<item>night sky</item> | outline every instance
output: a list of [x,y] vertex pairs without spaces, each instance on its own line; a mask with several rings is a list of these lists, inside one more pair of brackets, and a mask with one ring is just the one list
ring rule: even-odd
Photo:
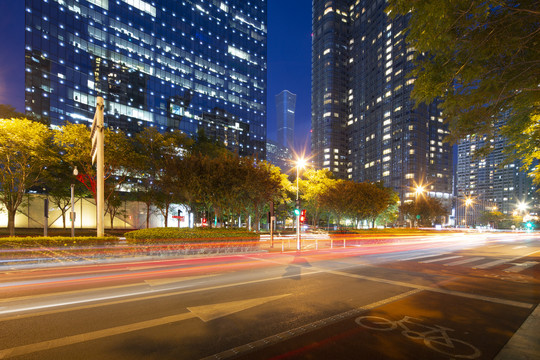
[[[311,123],[310,117],[311,55],[311,0],[268,0],[268,98],[267,102],[268,116],[268,131],[267,135],[269,139],[276,139],[276,122],[275,95],[285,89],[297,94],[297,106],[295,130],[295,143],[297,150],[309,146],[309,134]],[[0,0],[0,104],[8,104],[13,106],[20,112],[24,112],[24,0]]]

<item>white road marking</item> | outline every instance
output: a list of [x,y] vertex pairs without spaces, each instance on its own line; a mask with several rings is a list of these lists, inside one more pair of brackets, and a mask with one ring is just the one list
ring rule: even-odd
[[280,333],[234,348],[206,357],[200,360],[210,360],[225,359],[237,356],[245,352],[253,351],[255,349],[275,344],[294,337],[332,324],[342,320],[360,315],[370,310],[407,297],[417,293],[421,290],[412,290],[395,296],[388,298],[342,313],[290,330]]
[[485,269],[493,267],[507,262],[511,260],[508,259],[500,259],[492,261],[479,265],[472,267],[475,269]]
[[452,262],[444,264],[444,266],[454,266],[461,265],[477,261],[484,259],[484,257],[472,257],[474,258],[469,258]]
[[441,253],[433,255],[431,255],[425,256],[427,255],[418,256],[402,259],[399,260],[401,261],[406,261],[418,259],[427,258],[435,257],[443,255],[448,254],[446,251],[445,253]]
[[511,263],[525,257],[528,257],[535,254],[540,251],[534,251],[527,254],[521,255],[511,259],[501,259],[497,260],[473,267],[475,269],[484,269],[499,265],[500,264],[507,263]]
[[539,263],[535,261],[529,261],[527,262],[521,263],[511,267],[504,270],[506,272],[510,272],[517,273],[522,271],[535,265]]
[[131,324],[114,327],[65,337],[11,348],[0,350],[0,359],[8,358],[60,347],[98,339],[140,330],[176,322],[192,318],[197,317],[206,322],[212,320],[245,310],[275,300],[291,295],[291,294],[280,295],[215,304],[199,306],[188,308],[189,312]]
[[461,258],[464,256],[448,256],[450,257],[446,257],[437,259],[428,260],[424,261],[420,261],[419,263],[430,263],[443,261],[457,258]]
[[527,247],[523,245],[519,246],[516,246],[511,249],[519,249]]

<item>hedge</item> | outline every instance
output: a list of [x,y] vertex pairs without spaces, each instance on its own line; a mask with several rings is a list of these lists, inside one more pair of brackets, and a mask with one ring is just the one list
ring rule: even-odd
[[[141,243],[141,240],[161,240],[165,241],[186,240],[198,242],[203,241],[223,240],[228,241],[248,241],[259,240],[260,236],[259,234],[240,229],[214,228],[211,229],[207,228],[148,228],[129,232],[125,234],[128,243]],[[151,243],[155,243],[155,241],[148,241]]]
[[67,237],[59,236],[57,237],[12,237],[0,238],[0,248],[23,248],[56,247],[75,247],[84,246],[107,245],[113,244],[118,242],[118,237]]

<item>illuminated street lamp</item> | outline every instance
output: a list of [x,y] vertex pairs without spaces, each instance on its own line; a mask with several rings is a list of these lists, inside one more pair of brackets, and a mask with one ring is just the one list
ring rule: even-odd
[[467,213],[468,207],[472,205],[473,203],[473,202],[472,198],[468,197],[465,200],[465,225],[467,228]]
[[527,207],[527,203],[523,202],[518,202],[517,207],[517,209],[520,213],[526,211],[528,206]]
[[[300,168],[304,168],[306,164],[306,160],[303,158],[298,158],[296,162],[296,181],[297,179],[296,204],[300,203],[299,202],[299,170]],[[295,211],[296,218],[297,234],[297,251],[301,251],[300,229],[300,213],[299,210],[297,214]]]
[[422,185],[418,185],[415,190],[416,198],[417,199],[419,195],[422,195],[425,191],[425,187]]
[[[415,206],[418,210],[418,199],[419,195],[422,195],[425,191],[425,186],[421,184],[419,185],[417,185],[415,189]],[[417,227],[418,225],[418,221],[420,217],[419,213],[416,217]]]

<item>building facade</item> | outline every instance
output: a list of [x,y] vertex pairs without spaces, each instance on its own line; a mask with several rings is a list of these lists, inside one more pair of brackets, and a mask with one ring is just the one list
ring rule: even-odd
[[266,0],[48,0],[26,0],[25,40],[26,86],[25,104],[26,112],[49,120],[52,125],[60,125],[66,122],[87,123],[92,121],[98,95],[105,99],[105,121],[108,127],[120,128],[131,134],[147,126],[155,126],[162,130],[179,129],[191,135],[201,128],[225,142],[229,148],[243,155],[257,154],[264,158],[266,149],[266,66],[267,7]]
[[284,90],[275,96],[276,106],[277,130],[277,140],[281,145],[290,149],[294,149],[294,128],[296,105],[296,95],[287,90]]
[[409,96],[415,80],[406,77],[412,66],[414,50],[405,43],[405,28],[408,20],[403,17],[392,19],[385,14],[386,0],[313,0],[312,83],[312,155],[317,166],[331,171],[339,178],[370,182],[381,181],[387,186],[394,188],[399,194],[401,201],[414,200],[417,185],[424,185],[428,195],[450,203],[452,192],[452,147],[442,141],[448,132],[436,104],[415,106]]
[[[479,224],[479,219],[484,211],[498,211],[510,218],[515,213],[525,211],[519,204],[525,204],[527,212],[531,211],[535,212],[536,198],[535,189],[532,185],[532,181],[525,171],[520,170],[521,166],[521,161],[505,162],[506,158],[503,150],[507,144],[505,138],[497,135],[493,140],[469,136],[458,144],[457,182],[456,225],[474,226]],[[477,152],[486,146],[492,147],[492,151],[486,156],[481,157],[477,156]],[[466,200],[470,199],[468,206]],[[498,127],[503,126],[502,122]]]
[[267,152],[266,150],[267,157],[267,161],[274,165],[279,167],[283,173],[287,173],[294,167],[293,158],[293,154],[289,147],[284,147],[281,143],[270,140],[267,140]]

